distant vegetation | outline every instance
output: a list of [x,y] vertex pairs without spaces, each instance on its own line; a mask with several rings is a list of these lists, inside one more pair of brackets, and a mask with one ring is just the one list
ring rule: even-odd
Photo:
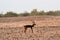
[[41,11],[37,11],[37,9],[33,9],[29,14],[29,12],[19,13],[20,14],[10,11],[12,12],[8,12],[4,14],[0,13],[0,17],[12,17],[23,16],[33,16],[44,15],[49,15],[56,16],[60,16],[60,11],[56,10],[58,11],[47,11],[49,12]]

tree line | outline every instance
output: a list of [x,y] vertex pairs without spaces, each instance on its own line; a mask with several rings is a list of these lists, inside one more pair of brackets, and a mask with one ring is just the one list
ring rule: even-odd
[[24,16],[34,16],[45,15],[49,15],[56,16],[60,16],[60,11],[59,10],[55,11],[47,11],[49,12],[41,11],[37,11],[37,9],[33,9],[30,13],[26,11],[27,12],[22,13],[18,13],[20,14],[10,11],[12,12],[8,12],[4,14],[0,13],[0,17],[13,17]]

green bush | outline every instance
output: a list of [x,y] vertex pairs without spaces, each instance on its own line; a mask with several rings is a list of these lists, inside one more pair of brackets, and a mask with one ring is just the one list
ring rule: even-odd
[[6,17],[17,17],[19,15],[16,13],[12,12],[8,12],[3,16]]
[[30,13],[26,12],[24,13],[20,13],[20,16],[30,16]]
[[0,17],[3,17],[3,14],[0,14]]

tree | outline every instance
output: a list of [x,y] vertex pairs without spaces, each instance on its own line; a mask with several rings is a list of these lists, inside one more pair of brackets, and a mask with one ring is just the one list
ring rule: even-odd
[[3,16],[8,17],[14,17],[18,16],[18,14],[13,12],[8,12]]
[[31,15],[38,15],[40,13],[36,10],[38,9],[34,9],[31,11]]
[[52,11],[48,11],[47,13],[46,11],[47,15],[52,15],[56,14]]
[[30,12],[29,14],[26,10],[24,13],[20,13],[20,16],[30,16]]
[[39,15],[46,15],[48,14],[43,11],[41,11],[40,10]]
[[60,11],[56,11],[54,12],[56,16],[59,16],[60,15]]
[[3,14],[0,14],[0,17],[3,17]]
[[60,15],[60,11],[51,11],[47,12],[47,15],[59,16]]

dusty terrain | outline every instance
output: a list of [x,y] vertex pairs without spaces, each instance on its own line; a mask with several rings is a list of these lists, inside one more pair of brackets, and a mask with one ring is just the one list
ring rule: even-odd
[[[29,17],[11,17],[7,18],[9,17],[4,18],[0,18],[0,40],[60,40],[60,16],[31,16]],[[33,34],[31,30],[32,29],[28,29],[26,33],[24,33],[24,25],[28,25],[28,24],[32,25],[32,20],[34,20],[36,24],[34,28],[33,26]]]

